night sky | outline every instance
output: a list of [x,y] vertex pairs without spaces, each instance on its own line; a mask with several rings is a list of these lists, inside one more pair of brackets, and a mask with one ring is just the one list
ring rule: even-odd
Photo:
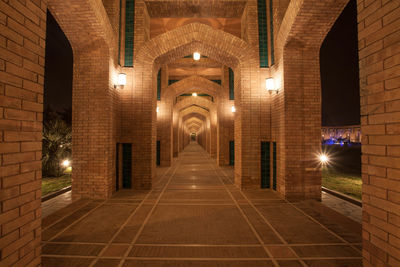
[[71,109],[72,105],[72,86],[73,64],[73,60],[72,49],[69,42],[53,17],[48,11],[47,13],[46,46],[45,69],[44,100],[44,107],[46,108],[50,107],[54,111],[62,112],[66,109]]
[[321,85],[322,87],[322,126],[340,126],[345,125],[360,124],[360,108],[359,85],[358,51],[357,24],[357,7],[356,0],[351,0],[328,34],[322,45],[320,52]]
[[[359,87],[357,41],[357,20],[356,16],[357,12],[356,0],[351,0],[338,19],[324,41],[320,50],[322,97],[322,126],[336,126],[356,124],[360,124]],[[46,108],[49,107],[54,110],[61,112],[66,109],[70,109],[72,105],[72,80],[73,60],[71,47],[67,39],[51,14],[48,11],[47,16],[46,64],[45,67],[45,79],[44,102]]]

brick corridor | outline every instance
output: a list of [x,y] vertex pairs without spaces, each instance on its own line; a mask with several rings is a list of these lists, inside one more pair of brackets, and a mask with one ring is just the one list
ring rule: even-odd
[[43,219],[43,229],[42,266],[237,266],[362,266],[361,257],[361,225],[326,207],[315,201],[305,201],[298,203],[289,203],[270,190],[240,191],[232,184],[233,170],[216,167],[215,163],[198,144],[190,144],[150,191],[122,190],[106,201],[81,200]]

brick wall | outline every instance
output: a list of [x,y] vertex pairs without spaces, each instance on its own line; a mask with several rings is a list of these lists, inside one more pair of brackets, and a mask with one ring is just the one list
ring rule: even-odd
[[45,42],[46,26],[46,1],[0,1],[0,170],[1,188],[0,192],[1,210],[0,218],[1,236],[0,246],[1,254],[0,265],[5,266],[15,265],[22,266],[40,264],[41,218],[41,190],[42,124]]
[[363,246],[364,266],[400,266],[400,234],[399,230],[400,218],[400,112],[400,2],[380,0],[368,1],[359,0],[358,7],[359,55],[360,78],[361,114],[361,130],[363,134],[362,143],[363,213]]

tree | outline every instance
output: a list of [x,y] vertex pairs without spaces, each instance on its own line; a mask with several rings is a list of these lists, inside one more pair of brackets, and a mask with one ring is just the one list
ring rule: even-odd
[[58,113],[50,110],[44,112],[46,112],[45,118],[49,118],[43,123],[43,131],[42,164],[43,176],[46,177],[61,176],[63,173],[63,169],[61,166],[61,160],[71,157],[71,129],[61,117]]

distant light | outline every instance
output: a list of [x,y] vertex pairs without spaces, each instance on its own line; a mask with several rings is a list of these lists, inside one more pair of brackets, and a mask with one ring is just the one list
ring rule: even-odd
[[232,113],[236,112],[236,110],[235,106],[232,106],[231,108],[231,112],[234,112]]
[[62,162],[62,166],[67,167],[65,168],[70,167],[70,161],[67,159]]
[[267,78],[266,81],[266,89],[269,91],[277,91],[275,84],[274,78]]
[[122,86],[126,85],[126,74],[124,73],[119,73],[118,78],[118,85]]
[[201,55],[200,54],[199,52],[194,52],[193,55],[193,59],[197,61],[200,60]]
[[159,107],[157,107],[156,110],[157,114],[159,111]]
[[321,154],[318,156],[321,163],[322,165],[323,163],[323,165],[328,163],[329,161],[329,157],[325,154]]
[[193,95],[192,96],[196,97],[197,96],[199,95],[195,92],[191,94]]

